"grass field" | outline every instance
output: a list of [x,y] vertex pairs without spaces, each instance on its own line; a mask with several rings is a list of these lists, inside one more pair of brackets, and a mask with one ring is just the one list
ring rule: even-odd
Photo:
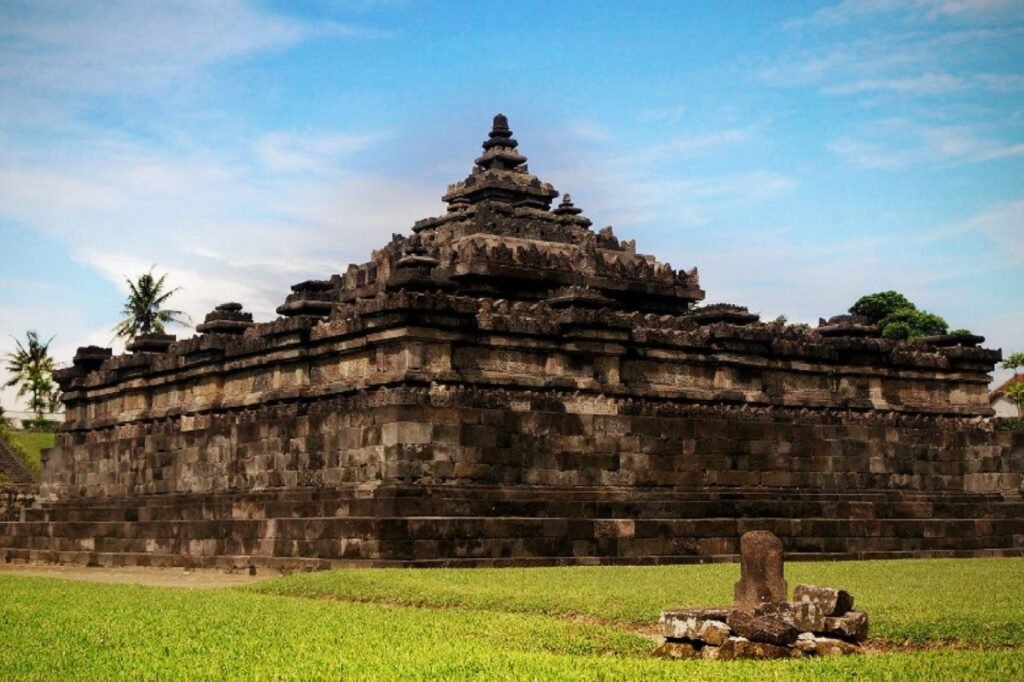
[[727,602],[731,583],[739,577],[736,565],[472,570],[358,570],[290,576],[243,588],[200,590],[92,584],[0,574],[0,679],[367,679],[499,678],[504,679],[834,679],[854,676],[875,679],[1024,679],[1024,632],[1019,621],[1024,610],[1024,560],[982,560],[791,564],[786,568],[790,585],[806,580],[849,587],[872,618],[872,634],[893,641],[954,641],[969,650],[944,649],[867,655],[840,659],[764,662],[661,661],[648,657],[655,644],[633,631],[652,624],[661,608]]
[[10,430],[6,431],[31,470],[37,474],[40,470],[40,462],[41,450],[55,446],[55,433]]

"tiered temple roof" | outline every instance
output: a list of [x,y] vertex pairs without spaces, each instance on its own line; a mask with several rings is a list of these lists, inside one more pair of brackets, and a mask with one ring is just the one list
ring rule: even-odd
[[620,242],[609,226],[595,233],[591,222],[566,194],[553,211],[550,204],[560,193],[531,173],[503,114],[498,115],[469,176],[450,186],[443,199],[449,206],[446,214],[416,222],[411,236],[394,235],[391,242],[373,254],[372,260],[326,280],[300,283],[277,312],[284,315],[328,315],[335,305],[373,297],[380,292],[399,289],[425,291],[458,289],[460,293],[509,300],[538,301],[565,297],[567,291],[611,308],[680,314],[704,298],[696,268],[680,272],[650,256],[636,253],[633,241]]

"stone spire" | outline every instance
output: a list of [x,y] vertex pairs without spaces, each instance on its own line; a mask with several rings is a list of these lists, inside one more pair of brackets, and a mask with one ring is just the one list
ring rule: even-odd
[[217,305],[214,310],[206,315],[203,323],[197,325],[196,329],[200,334],[216,333],[234,335],[243,334],[247,328],[253,325],[252,313],[243,312],[243,306],[235,301]]
[[491,131],[482,145],[483,154],[475,160],[475,165],[470,175],[463,181],[450,185],[443,199],[449,206],[449,213],[461,212],[476,204],[488,201],[549,211],[552,200],[558,196],[558,192],[549,184],[530,174],[526,165],[527,158],[517,151],[518,143],[514,138],[505,114],[498,114],[494,117]]
[[557,215],[570,215],[574,216],[582,213],[582,209],[575,206],[571,199],[570,194],[566,193],[558,206],[552,212]]
[[[485,153],[475,160],[475,164],[485,170],[495,169],[508,170],[515,170],[519,166],[526,163],[527,158],[516,151],[518,143],[512,136],[507,117],[499,113],[494,117],[491,131],[487,140],[481,143]],[[524,166],[523,173],[527,170]]]
[[593,223],[588,219],[581,215],[583,211],[573,203],[570,195],[566,192],[561,202],[556,208],[551,211],[565,222],[573,223],[584,228],[590,227]]

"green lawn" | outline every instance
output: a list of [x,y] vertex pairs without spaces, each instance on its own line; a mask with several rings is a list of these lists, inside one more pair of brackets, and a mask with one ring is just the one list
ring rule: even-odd
[[[1024,679],[1024,632],[1016,621],[1024,611],[1024,559],[983,560],[792,564],[786,567],[791,587],[802,579],[848,587],[872,616],[873,634],[896,640],[927,638],[961,641],[976,650],[866,655],[841,659],[759,662],[662,661],[648,658],[654,643],[629,631],[634,625],[650,625],[663,607],[728,601],[729,590],[738,573],[736,565],[670,567],[465,570],[356,570],[292,576],[238,589],[192,590],[81,583],[0,575],[0,679],[367,679],[511,679],[829,679],[857,676],[879,679]],[[618,626],[593,620],[619,621]]]
[[[605,621],[640,625],[656,621],[659,613],[667,607],[730,604],[733,585],[740,577],[737,563],[648,567],[576,567],[529,569],[441,569],[431,570],[403,569],[340,571],[294,575],[247,588],[262,593],[435,607],[460,607],[561,616],[580,614]],[[956,640],[993,646],[1024,643],[1024,559],[974,559],[970,560],[918,560],[815,563],[791,562],[785,568],[790,589],[803,582],[843,587],[853,593],[857,607],[869,612],[872,635],[895,641]]]
[[16,448],[23,457],[26,463],[33,472],[38,474],[40,470],[40,458],[42,450],[53,447],[55,443],[55,433],[8,430],[11,441],[15,444]]

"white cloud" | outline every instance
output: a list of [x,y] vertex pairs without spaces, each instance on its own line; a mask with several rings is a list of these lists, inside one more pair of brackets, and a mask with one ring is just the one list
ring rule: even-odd
[[263,164],[271,171],[288,173],[293,172],[325,172],[337,167],[338,158],[363,150],[383,138],[384,134],[360,134],[319,132],[315,133],[297,133],[286,131],[279,131],[265,134],[256,142],[256,151]]
[[679,135],[671,138],[663,145],[665,152],[674,155],[692,156],[702,154],[726,146],[735,145],[747,141],[750,136],[750,131],[743,129],[726,129],[699,133]]
[[981,20],[1002,19],[1020,17],[1024,14],[1018,0],[843,0],[839,3],[821,8],[808,17],[790,22],[789,26],[793,28],[807,27],[816,28],[834,27],[883,14],[903,14],[907,20],[921,20],[934,21],[940,19]]
[[569,131],[572,136],[580,140],[587,142],[607,142],[613,140],[614,137],[608,128],[594,121],[582,120],[570,122]]
[[373,31],[331,22],[314,24],[266,12],[243,0],[152,2],[117,1],[104,3],[65,2],[45,8],[33,2],[9,2],[0,12],[0,81],[19,84],[33,93],[45,88],[87,93],[122,92],[129,88],[165,90],[194,75],[200,68],[263,50],[286,48],[315,37],[342,38],[379,35]]
[[[279,149],[298,149],[292,157],[278,156],[269,165],[236,163],[209,149],[184,155],[158,150],[141,143],[89,144],[35,162],[39,168],[20,157],[0,162],[0,216],[60,238],[74,258],[123,288],[124,276],[136,276],[156,263],[172,285],[183,287],[175,302],[197,321],[217,303],[237,298],[262,319],[272,319],[292,283],[342,272],[350,262],[365,262],[371,250],[387,242],[392,232],[406,231],[416,219],[440,212],[439,189],[368,173],[356,174],[328,166],[325,157],[370,144],[359,136],[333,133],[320,140],[306,134],[278,133]],[[111,326],[118,311],[110,311]]]
[[962,232],[976,232],[984,235],[1006,256],[1016,265],[1024,264],[1024,199],[992,208],[956,226],[956,230]]
[[841,95],[846,95],[877,91],[886,91],[919,95],[930,94],[941,94],[964,89],[968,84],[963,78],[943,73],[925,73],[908,77],[873,79],[865,79],[828,86],[823,89],[824,94]]
[[834,140],[827,145],[830,151],[858,166],[870,169],[900,169],[923,164],[941,165],[985,162],[1024,154],[1024,144],[1008,144],[1000,141],[979,137],[973,127],[961,125],[931,126],[920,125],[904,119],[877,121],[865,127],[864,137],[858,138],[847,136]]

